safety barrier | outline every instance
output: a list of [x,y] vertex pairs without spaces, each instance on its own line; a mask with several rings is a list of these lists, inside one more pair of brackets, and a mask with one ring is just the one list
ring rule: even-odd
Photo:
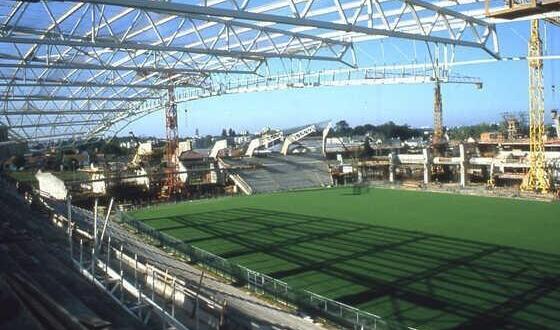
[[412,330],[413,328],[407,327],[397,322],[384,319],[379,316],[344,304],[308,291],[295,289],[291,287],[286,283],[268,276],[233,263],[226,259],[178,240],[149,226],[120,211],[118,217],[119,221],[135,229],[137,233],[148,237],[161,246],[183,257],[187,260],[222,276],[257,293],[265,295],[280,303],[292,305],[313,316],[320,316],[346,328],[357,329],[403,329]]

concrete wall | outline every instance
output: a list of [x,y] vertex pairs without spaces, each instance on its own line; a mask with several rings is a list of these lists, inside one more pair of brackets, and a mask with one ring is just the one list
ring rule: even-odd
[[183,152],[192,150],[192,141],[190,140],[186,140],[188,141],[183,141],[179,142],[177,149],[177,157],[179,157]]
[[227,147],[227,140],[223,139],[225,140],[220,140],[216,141],[210,152],[209,157],[214,158],[216,158],[220,150],[228,148]]

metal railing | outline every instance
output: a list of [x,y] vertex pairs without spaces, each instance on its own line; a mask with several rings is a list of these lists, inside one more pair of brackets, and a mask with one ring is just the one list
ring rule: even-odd
[[312,315],[320,316],[345,328],[356,329],[406,329],[410,330],[414,329],[393,321],[384,319],[379,316],[336,301],[305,290],[294,289],[284,282],[234,263],[226,259],[204,250],[185,243],[151,227],[123,212],[119,212],[117,217],[119,221],[135,229],[138,234],[146,236],[161,246],[176,253],[189,261],[238,284],[243,285],[254,292],[265,295],[280,303],[292,305]]

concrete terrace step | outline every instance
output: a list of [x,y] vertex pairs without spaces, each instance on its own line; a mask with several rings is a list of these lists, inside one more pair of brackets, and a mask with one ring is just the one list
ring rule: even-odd
[[325,186],[332,184],[326,161],[317,157],[299,156],[294,156],[268,155],[270,156],[251,160],[253,163],[257,162],[261,165],[257,168],[249,168],[236,170],[241,177],[252,189],[254,193],[260,193],[310,188]]

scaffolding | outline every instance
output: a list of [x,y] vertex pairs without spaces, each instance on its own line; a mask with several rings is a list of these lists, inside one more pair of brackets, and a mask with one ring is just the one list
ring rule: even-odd
[[519,131],[520,121],[515,114],[509,113],[503,113],[502,115],[504,119],[505,123],[507,127],[507,139],[510,141],[517,139],[519,136]]

